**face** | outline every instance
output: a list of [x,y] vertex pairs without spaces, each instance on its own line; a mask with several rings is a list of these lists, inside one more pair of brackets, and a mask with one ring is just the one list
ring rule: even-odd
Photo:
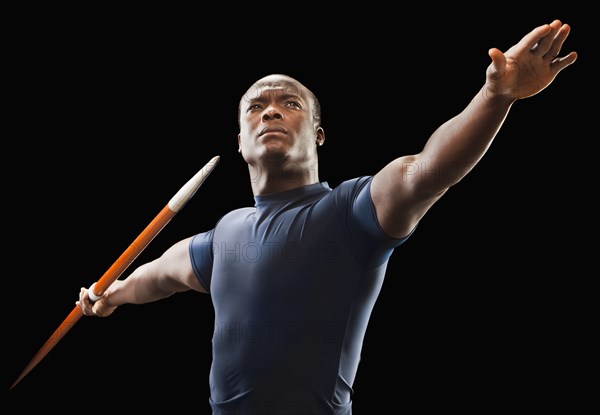
[[240,132],[238,136],[238,142],[243,156],[247,163],[252,164],[263,162],[279,163],[284,162],[290,162],[305,166],[311,163],[316,163],[316,146],[322,142],[324,137],[322,129],[315,124],[313,113],[313,101],[310,92],[303,86],[292,78],[280,75],[270,75],[256,82],[244,95],[240,103]]

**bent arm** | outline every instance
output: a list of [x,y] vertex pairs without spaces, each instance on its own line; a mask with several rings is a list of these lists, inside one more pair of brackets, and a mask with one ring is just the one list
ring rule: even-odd
[[384,231],[391,237],[400,238],[407,235],[435,202],[472,170],[488,150],[515,101],[535,95],[549,85],[560,71],[574,62],[577,56],[574,51],[561,58],[557,57],[570,30],[569,26],[556,20],[549,24],[537,27],[504,53],[494,47],[488,51],[492,61],[486,70],[486,83],[463,111],[440,126],[430,137],[420,153],[395,159],[375,175],[371,187],[371,193],[379,221]]
[[158,258],[137,268],[125,279],[115,281],[106,291],[103,297],[95,303],[90,303],[87,289],[81,288],[80,299],[77,303],[82,309],[85,315],[108,316],[119,306],[125,304],[142,304],[152,302],[169,297],[175,293],[192,290],[200,292],[206,292],[195,275],[189,253],[190,237],[182,240],[173,245]]

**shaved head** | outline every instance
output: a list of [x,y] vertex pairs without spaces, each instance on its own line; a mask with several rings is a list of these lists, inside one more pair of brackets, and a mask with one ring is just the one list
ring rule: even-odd
[[316,128],[321,127],[321,107],[319,101],[311,90],[295,79],[285,74],[270,74],[256,81],[245,93],[240,100],[238,108],[238,125],[239,123],[243,104],[251,101],[260,96],[263,89],[283,89],[291,96],[299,96],[306,95],[310,98],[313,120]]

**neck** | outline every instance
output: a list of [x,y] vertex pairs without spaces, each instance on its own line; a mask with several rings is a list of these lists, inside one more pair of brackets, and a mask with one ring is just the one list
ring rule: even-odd
[[262,163],[257,165],[248,165],[252,189],[254,195],[263,195],[285,191],[320,182],[319,181],[318,171],[316,162],[311,168],[304,167],[276,164],[277,163],[269,164]]

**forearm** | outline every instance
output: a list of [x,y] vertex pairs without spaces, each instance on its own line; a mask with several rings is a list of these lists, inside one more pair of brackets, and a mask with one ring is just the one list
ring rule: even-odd
[[175,290],[166,289],[164,282],[162,282],[159,274],[149,272],[150,264],[144,264],[135,270],[128,278],[118,281],[110,287],[106,294],[106,301],[112,306],[119,306],[125,304],[144,304],[162,299],[174,294]]
[[417,170],[423,174],[418,175],[421,184],[435,191],[440,191],[454,185],[466,175],[485,154],[503,123],[514,101],[490,94],[485,85],[464,110],[460,113],[440,126],[431,136],[422,151],[414,160],[416,164],[413,170]]

